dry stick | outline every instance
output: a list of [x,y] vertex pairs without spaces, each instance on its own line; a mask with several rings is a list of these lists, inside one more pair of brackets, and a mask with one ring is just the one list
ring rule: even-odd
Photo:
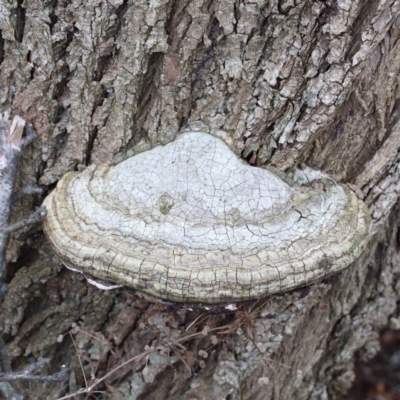
[[[41,192],[38,187],[30,183],[17,194],[13,194],[21,153],[25,147],[31,143],[37,136],[32,125],[27,126],[25,137],[22,137],[25,125],[25,120],[17,116],[11,122],[6,114],[0,115],[0,305],[2,304],[7,288],[5,281],[7,269],[6,256],[6,251],[10,233],[29,225],[39,222],[46,215],[46,211],[43,207],[38,209],[27,219],[19,222],[10,226],[10,215],[13,202],[21,199],[24,195],[28,195]],[[2,338],[0,336],[0,371],[4,371],[0,375],[0,393],[7,399],[23,400],[27,396],[19,391],[9,382],[19,380],[42,381],[56,381],[65,380],[68,376],[66,367],[62,367],[61,371],[52,375],[33,375],[32,372],[40,368],[49,361],[42,359],[35,363],[27,367],[24,371],[16,372],[12,372],[9,352]]]
[[88,386],[88,384],[85,373],[82,362],[81,358],[76,345],[71,332],[69,332],[71,339],[75,348],[75,350],[78,356],[79,361],[82,372],[86,387]]
[[46,208],[42,207],[39,207],[30,217],[24,220],[22,220],[12,225],[10,225],[4,228],[0,228],[0,232],[4,234],[9,234],[13,232],[21,229],[29,225],[35,224],[41,221],[47,214]]
[[[144,352],[138,355],[133,357],[122,364],[116,367],[100,379],[95,379],[89,386],[85,375],[83,366],[74,340],[70,331],[69,333],[73,343],[77,352],[82,372],[85,382],[86,388],[83,388],[72,394],[56,399],[59,400],[63,400],[68,399],[81,394],[86,394],[101,393],[103,392],[94,392],[95,387],[115,372],[131,362],[139,361],[141,359],[148,356],[148,354],[152,353],[156,350],[152,347]],[[81,332],[97,340],[100,340],[89,333],[79,329],[77,329]],[[167,341],[167,346],[171,348],[175,353],[175,351]],[[193,335],[203,336],[201,332]],[[185,361],[183,359],[182,362],[186,365]],[[150,331],[154,332],[150,328]],[[148,327],[145,328],[149,329]]]
[[[95,387],[106,379],[119,369],[132,362],[138,361],[143,358],[156,351],[156,348],[150,347],[149,349],[142,353],[131,358],[113,369],[101,378],[95,380],[88,386],[79,354],[78,353],[79,360],[86,384],[86,388],[83,388],[74,393],[57,399],[58,400],[63,400],[68,399],[81,394],[92,394]],[[176,349],[173,348],[173,345],[180,345],[180,343],[184,342],[192,338],[204,336],[202,332],[198,332],[193,334],[187,335],[178,339],[171,343],[165,342],[166,346],[170,348],[184,364],[188,368],[186,362],[176,353]],[[226,327],[218,327],[214,328],[210,328],[208,332],[217,331],[222,329]],[[75,343],[71,335],[75,347],[76,349]],[[79,330],[83,333],[87,333],[81,330]]]
[[11,227],[9,225],[14,193],[13,192],[17,174],[17,169],[19,164],[21,153],[25,146],[31,143],[37,136],[32,126],[27,127],[26,133],[26,137],[22,138],[25,122],[22,118],[16,117],[10,122],[7,115],[0,115],[0,304],[2,303],[4,295],[6,291],[6,285],[4,281],[6,276],[6,250],[10,233],[15,230],[37,222],[45,215],[45,211],[42,209],[26,220]]
[[[86,388],[83,388],[74,393],[57,399],[58,400],[65,400],[81,394],[89,394],[98,393],[93,391],[97,385],[101,383],[115,372],[128,364],[132,362],[138,361],[156,351],[157,347],[152,346],[144,352],[131,358],[113,369],[101,378],[93,380],[88,387],[85,375]],[[190,339],[205,336],[204,331],[200,331],[192,334],[184,335],[172,342],[161,340],[160,343],[170,349],[191,373],[190,368],[188,364],[181,355],[182,350],[179,350],[178,347],[183,347],[182,344]],[[243,318],[238,318],[240,322],[233,322],[227,325],[207,329],[207,334],[214,332],[225,336],[235,334],[239,328],[243,325]],[[246,314],[248,316],[256,315],[265,305],[271,299],[269,299],[258,306],[257,303],[251,306]],[[185,331],[185,332],[205,319],[207,319],[209,316],[202,314],[194,320]],[[260,350],[254,340],[248,337],[248,339],[252,341],[256,349],[260,352]],[[84,331],[79,330],[81,332],[93,336]],[[275,362],[282,366],[288,367],[288,366]],[[149,327],[145,327],[149,330],[154,333]],[[81,368],[83,372],[83,366],[81,363]],[[169,360],[169,353],[166,354]],[[78,353],[79,361],[81,361]]]
[[101,378],[98,379],[91,383],[89,387],[81,389],[74,393],[57,399],[58,400],[63,400],[71,398],[80,394],[89,394],[93,393],[92,390],[100,383],[106,379],[115,372],[130,363],[136,361],[138,361],[144,357],[154,352],[156,350],[155,349],[150,349],[136,356],[135,356],[116,367],[108,373]]
[[[108,345],[111,352],[112,354],[113,352],[113,350],[111,342],[111,336],[114,334],[116,327],[118,321],[120,316],[124,310],[126,306],[128,299],[131,295],[128,295],[128,297],[126,297],[124,304],[118,315],[118,316],[115,320],[115,321],[110,330],[110,332],[107,338],[106,337],[107,347]],[[99,366],[102,358],[105,347],[103,347],[98,361],[95,370],[96,373],[97,371]],[[97,338],[93,336],[96,340],[101,340]]]
[[60,371],[51,375],[37,375],[31,374],[36,370],[40,369],[46,365],[50,364],[50,360],[45,358],[40,358],[37,362],[33,363],[23,370],[22,371],[5,373],[0,373],[0,382],[9,381],[18,381],[20,380],[42,382],[55,382],[64,380],[68,378],[68,368],[63,364]]
[[[201,318],[204,316],[204,313],[203,313],[199,315],[195,320],[191,322],[187,328],[186,327],[185,332],[189,331],[193,325],[194,326],[198,321],[200,323]],[[207,317],[208,319],[208,316]]]
[[40,187],[38,186],[34,180],[28,180],[30,181],[16,192],[13,193],[12,198],[12,202],[14,203],[30,195],[39,195],[43,194],[44,190]]
[[[86,387],[81,389],[74,393],[58,399],[56,400],[63,400],[71,398],[80,394],[88,394],[99,393],[93,391],[95,387],[119,369],[132,362],[140,360],[156,350],[158,346],[152,347],[139,355],[135,356],[113,369],[100,379],[94,379],[89,386],[84,373],[84,369],[71,332],[69,332],[74,345],[76,349],[84,378],[85,379]],[[200,331],[192,334],[183,335],[172,342],[161,340],[160,343],[170,349],[185,366],[191,374],[189,365],[181,355],[182,350],[186,350],[181,344],[193,338],[205,336],[204,331]],[[235,333],[243,323],[239,317],[239,322],[234,322],[230,324],[218,327],[208,328],[206,334],[213,332],[224,335],[230,335]],[[185,332],[198,325],[211,316],[202,312],[186,329]],[[270,299],[256,307],[257,302],[250,307],[249,312],[245,315],[255,315],[261,310]],[[99,341],[99,339],[85,331],[78,329],[81,332]],[[154,333],[155,332],[146,326],[145,328]],[[184,348],[180,350],[174,346],[182,347]],[[258,346],[252,341],[259,352]],[[169,353],[166,354],[169,360]]]
[[[79,361],[82,372],[85,382],[86,387],[88,386],[87,381],[82,363],[76,344],[73,338],[72,333],[71,331],[67,332],[69,333],[79,359]],[[110,340],[110,338],[114,330],[118,320],[118,317],[111,328],[111,331],[107,339],[105,344],[110,347],[112,353],[112,346]],[[104,341],[91,334],[88,332],[82,330],[78,327],[75,328],[76,330],[90,337],[95,340],[100,341],[98,342],[104,343]],[[97,372],[97,369],[100,364],[101,359],[104,349],[104,347],[103,347],[101,355],[94,370]],[[119,314],[120,316],[123,311],[126,305],[127,301],[125,301],[124,305],[121,310]]]

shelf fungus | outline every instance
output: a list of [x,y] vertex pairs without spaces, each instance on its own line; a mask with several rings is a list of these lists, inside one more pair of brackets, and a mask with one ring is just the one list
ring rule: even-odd
[[171,143],[136,155],[114,166],[92,165],[82,172],[70,172],[63,177],[44,203],[49,213],[44,223],[44,230],[58,257],[69,267],[101,280],[128,287],[163,300],[185,303],[223,304],[254,299],[308,285],[322,280],[345,268],[361,254],[369,239],[370,216],[367,208],[350,189],[319,173],[308,169],[295,173],[293,180],[286,180],[266,169],[249,166],[236,156],[223,141],[206,133],[198,132],[183,132]]

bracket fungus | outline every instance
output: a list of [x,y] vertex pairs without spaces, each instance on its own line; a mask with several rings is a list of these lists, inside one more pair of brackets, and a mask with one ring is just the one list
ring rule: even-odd
[[219,304],[254,299],[315,283],[345,268],[361,254],[369,239],[370,217],[367,207],[348,187],[337,183],[323,174],[308,169],[295,173],[294,180],[285,181],[269,170],[250,166],[237,157],[223,141],[209,134],[201,132],[183,132],[173,142],[136,155],[114,166],[92,165],[82,172],[70,172],[60,180],[55,190],[44,200],[49,214],[44,223],[44,230],[57,255],[67,266],[99,279],[135,289],[148,295],[173,302]]

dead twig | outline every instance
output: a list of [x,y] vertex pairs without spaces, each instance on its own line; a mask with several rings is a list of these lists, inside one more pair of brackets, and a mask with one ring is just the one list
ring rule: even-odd
[[[211,314],[202,313],[192,322],[188,326],[177,339],[171,339],[170,334],[160,338],[160,332],[155,332],[148,326],[144,325],[142,328],[150,331],[157,336],[156,345],[154,341],[152,346],[145,345],[145,351],[131,358],[120,365],[114,368],[101,378],[95,378],[88,382],[85,376],[86,387],[79,390],[74,393],[62,397],[56,400],[65,400],[81,394],[89,395],[93,395],[94,391],[99,384],[103,383],[107,386],[105,380],[111,376],[118,370],[131,363],[146,359],[146,369],[149,355],[159,350],[166,358],[169,365],[175,370],[170,358],[171,354],[175,355],[178,360],[182,362],[191,376],[192,374],[191,366],[196,360],[203,369],[205,365],[205,360],[198,360],[184,343],[197,339],[211,335],[211,340],[213,344],[205,351],[200,350],[199,355],[203,358],[208,358],[208,351],[214,347],[221,343],[225,343],[228,338],[233,338],[240,327],[244,332],[246,336],[253,344],[258,351],[262,354],[264,353],[256,341],[257,337],[255,323],[260,312],[266,304],[271,298],[266,301],[257,302],[241,311],[238,311],[235,315],[235,320],[222,326],[210,327],[208,320],[211,318]],[[92,337],[94,336],[82,330],[78,329],[78,331]],[[196,328],[201,329],[196,332],[190,333],[187,332]],[[83,365],[80,358],[82,374],[84,370]],[[266,366],[263,361],[263,371],[265,372]],[[287,367],[289,366],[277,363],[282,366]],[[262,379],[266,380],[265,375]]]
[[68,368],[64,365],[62,365],[60,371],[56,373],[49,375],[36,375],[32,373],[42,368],[46,365],[50,364],[50,360],[46,358],[41,358],[36,362],[31,364],[23,370],[16,372],[0,373],[0,382],[7,382],[24,380],[24,381],[47,382],[54,382],[63,381],[68,379]]
[[47,215],[47,211],[45,207],[39,207],[30,217],[24,220],[18,222],[14,224],[0,229],[3,234],[9,234],[16,231],[21,229],[29,225],[35,224],[39,222]]
[[12,194],[12,202],[14,203],[22,199],[27,196],[34,195],[39,195],[43,194],[44,190],[36,184],[36,182],[32,180],[29,180],[27,184],[26,184],[16,192]]
[[[37,136],[32,125],[27,126],[23,137],[25,122],[23,118],[16,116],[10,122],[8,114],[2,114],[0,118],[0,306],[8,287],[5,282],[7,272],[6,251],[10,234],[27,226],[40,222],[47,213],[45,207],[39,207],[29,218],[10,225],[11,210],[13,203],[27,195],[43,193],[41,189],[31,181],[17,192],[13,193],[21,154],[25,147],[31,143]],[[49,363],[49,359],[41,359],[31,364],[22,371],[12,372],[10,354],[2,338],[0,336],[0,393],[7,399],[23,400],[27,396],[12,385],[14,381],[54,382],[68,379],[68,369],[63,365],[58,373],[47,375],[37,375],[33,373]]]

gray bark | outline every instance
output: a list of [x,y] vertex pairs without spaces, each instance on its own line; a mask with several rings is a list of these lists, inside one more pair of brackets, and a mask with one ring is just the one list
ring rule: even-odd
[[[187,349],[169,350],[164,342],[175,343],[198,314],[183,310],[175,312],[122,291],[104,292],[88,285],[81,275],[68,270],[56,260],[38,226],[13,236],[8,247],[8,290],[0,310],[0,328],[11,352],[14,370],[22,370],[32,358],[48,357],[53,361],[47,372],[56,372],[63,363],[71,369],[70,381],[64,384],[30,384],[31,398],[53,399],[72,393],[85,386],[80,360],[90,381],[91,368],[98,379],[135,355],[146,354],[115,372],[95,388],[107,391],[112,399],[334,399],[346,392],[351,385],[355,357],[365,361],[379,350],[378,333],[384,327],[400,328],[400,318],[396,301],[400,293],[398,228],[399,224],[400,73],[400,1],[316,0],[295,1],[161,0],[156,1],[106,0],[12,1],[0,0],[0,111],[11,110],[33,124],[40,137],[22,154],[18,180],[19,188],[33,176],[49,191],[64,173],[90,164],[114,163],[166,140],[190,122],[227,132],[237,153],[256,166],[270,165],[286,171],[305,165],[324,171],[341,182],[348,182],[370,208],[374,221],[374,234],[367,252],[344,272],[339,282],[324,282],[307,289],[275,297],[252,315],[211,316],[187,332],[242,323],[241,328],[213,347],[211,332],[183,343]],[[12,223],[27,217],[40,201],[24,198],[13,210]],[[200,367],[198,352],[212,347]],[[155,349],[160,340],[170,359]]]

